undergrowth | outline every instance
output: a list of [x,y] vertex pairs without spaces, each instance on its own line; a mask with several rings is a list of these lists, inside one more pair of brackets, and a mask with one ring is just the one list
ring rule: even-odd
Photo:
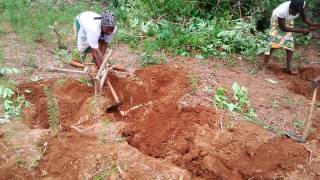
[[49,122],[51,133],[51,134],[53,137],[57,137],[59,132],[59,122],[58,109],[58,105],[57,101],[54,97],[52,93],[52,91],[51,87],[47,86],[44,89],[44,93],[45,93],[48,99],[47,102],[47,109],[49,117]]
[[[210,0],[198,1],[172,0],[103,0],[89,1],[83,0],[68,2],[61,0],[47,0],[43,1],[37,0],[17,0],[13,1],[9,0],[0,0],[0,18],[10,23],[16,33],[18,33],[23,40],[40,42],[44,41],[51,42],[55,35],[51,28],[54,27],[62,37],[71,36],[73,23],[74,18],[81,12],[87,10],[91,10],[100,13],[106,10],[112,11],[116,14],[118,30],[116,41],[121,41],[128,44],[132,47],[144,50],[138,62],[143,66],[165,63],[164,59],[165,53],[180,55],[190,57],[200,57],[204,58],[219,57],[229,60],[229,54],[238,53],[246,57],[245,59],[256,62],[256,57],[264,52],[267,45],[267,32],[263,32],[269,27],[269,20],[273,9],[285,0],[270,0],[226,1]],[[71,55],[63,51],[58,52],[60,60],[70,59]],[[317,3],[308,1],[308,7],[315,10]],[[299,37],[296,41],[304,44],[311,41]]]
[[[8,77],[11,75],[17,74],[20,72],[15,68],[5,67],[1,67],[0,70],[0,124],[6,123],[7,122],[11,119],[16,119],[21,117],[23,109],[26,108],[30,107],[31,104],[27,101],[23,95],[19,94],[15,87],[16,83],[16,82]],[[4,110],[4,113],[2,113],[2,110]]]

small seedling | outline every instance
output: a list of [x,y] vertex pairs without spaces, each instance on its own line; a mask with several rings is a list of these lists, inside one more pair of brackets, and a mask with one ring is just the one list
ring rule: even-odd
[[231,94],[227,96],[227,90],[221,87],[217,88],[216,93],[214,99],[216,104],[218,108],[225,109],[231,112],[235,111],[236,112],[243,114],[246,118],[254,118],[257,116],[255,110],[251,107],[247,89],[244,87],[239,86],[236,82],[232,86],[232,97]]
[[26,67],[23,72],[23,75],[26,77],[31,77],[34,71],[32,67]]
[[106,130],[108,126],[110,123],[111,122],[107,119],[105,119],[102,124],[102,127],[100,132],[99,133],[99,141],[101,144],[104,143],[105,135]]
[[157,65],[166,63],[166,62],[165,58],[163,54],[159,55],[155,55],[151,53],[145,53],[143,54],[142,54],[138,60],[139,64],[143,67],[146,67],[150,65]]
[[37,66],[35,57],[32,55],[28,55],[26,62],[26,66],[32,68],[36,68]]
[[66,82],[67,78],[63,76],[59,78],[58,78],[56,82],[57,85],[60,86],[61,86]]
[[27,161],[21,159],[17,159],[16,161],[16,165],[22,167],[26,166],[27,162]]
[[61,67],[65,66],[64,65],[64,63],[68,64],[70,63],[72,58],[72,54],[67,51],[68,50],[62,49],[57,49],[56,48],[55,53],[58,57],[58,62]]
[[36,156],[32,158],[30,162],[27,166],[27,170],[29,171],[33,170],[33,168],[37,167],[39,162],[43,157],[47,151],[47,147],[42,147],[44,148],[41,148],[39,153],[37,154],[36,155]]
[[192,91],[194,93],[196,93],[198,86],[200,81],[199,78],[192,74],[190,74],[187,78],[190,85],[191,85]]
[[304,121],[299,119],[295,119],[293,122],[293,126],[298,130],[303,130],[305,125],[305,122]]
[[80,76],[79,81],[82,85],[93,86],[93,85],[90,79],[89,79],[85,77],[81,77]]

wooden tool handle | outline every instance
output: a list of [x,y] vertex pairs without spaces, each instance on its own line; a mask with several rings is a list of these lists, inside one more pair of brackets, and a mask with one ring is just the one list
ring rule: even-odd
[[100,79],[102,71],[104,70],[102,69],[107,69],[106,66],[108,60],[111,55],[112,51],[112,50],[111,48],[106,56],[105,56],[103,61],[99,69],[97,74],[96,79]]
[[313,95],[311,106],[307,122],[303,132],[303,134],[301,139],[304,143],[309,133],[310,128],[312,124],[312,116],[314,108],[315,102],[316,100],[318,87],[317,86],[314,90]]
[[107,81],[107,82],[113,96],[115,100],[116,104],[120,104],[120,100],[113,87],[108,78]]
[[81,63],[75,61],[71,61],[70,64],[71,65],[78,68],[85,68],[85,65]]

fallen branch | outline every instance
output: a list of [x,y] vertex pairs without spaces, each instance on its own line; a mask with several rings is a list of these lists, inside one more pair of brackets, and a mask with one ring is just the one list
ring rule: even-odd
[[73,126],[70,127],[83,134],[84,134],[84,131],[83,131],[79,128],[75,126],[71,125]]
[[47,68],[42,68],[45,70],[52,72],[63,72],[72,73],[83,74],[87,74],[86,72],[77,70],[66,69],[58,68],[51,66]]

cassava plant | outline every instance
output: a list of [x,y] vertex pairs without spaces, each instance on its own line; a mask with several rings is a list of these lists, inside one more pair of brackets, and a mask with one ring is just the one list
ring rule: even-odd
[[47,109],[49,117],[49,121],[51,133],[53,137],[57,137],[57,136],[59,132],[59,123],[58,106],[57,100],[53,96],[51,87],[47,86],[44,89],[44,93],[45,93],[48,99],[47,102]]

